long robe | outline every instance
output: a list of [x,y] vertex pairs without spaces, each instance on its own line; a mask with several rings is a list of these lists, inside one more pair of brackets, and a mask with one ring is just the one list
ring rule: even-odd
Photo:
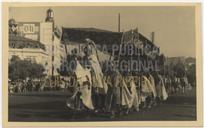
[[129,107],[127,108],[131,108],[133,103],[133,97],[134,99],[133,95],[132,95],[127,87],[127,85],[124,80],[123,78],[122,80],[122,84],[121,82],[122,86],[122,105],[127,106]]
[[154,91],[154,89],[150,82],[147,78],[146,76],[142,76],[142,83],[141,96],[141,100],[144,102],[148,96],[150,96]]
[[[79,91],[81,94],[80,99],[81,99],[83,104],[88,108],[90,109],[94,109],[91,96],[92,92],[91,83],[92,85],[91,81],[91,77],[90,70],[86,69],[85,70],[77,60],[77,65],[75,71],[75,73],[79,87],[77,87],[76,91],[72,97],[70,98],[74,99],[77,95],[76,95]],[[70,105],[67,107],[71,106],[69,107],[73,106],[68,103],[67,104]],[[89,85],[86,83],[89,82]],[[69,99],[68,101],[70,101]]]
[[129,94],[127,95],[132,95],[126,98],[127,102],[126,100],[128,108],[131,108],[133,105],[136,109],[139,108],[140,101],[138,95],[135,83],[134,78],[133,76],[128,76],[124,78],[126,84],[124,85],[128,87],[127,94],[125,95]]
[[113,80],[113,86],[114,90],[113,92],[115,96],[116,104],[118,105],[127,106],[128,108],[132,107],[133,97],[128,88],[126,83],[124,79],[120,74],[118,71],[115,75],[114,73]]
[[155,83],[154,79],[152,75],[150,75],[150,81],[153,91],[153,93],[154,99],[157,95],[156,90]]
[[158,89],[156,89],[157,91],[157,96],[161,98],[162,100],[166,100],[168,98],[168,94],[167,94],[166,90],[163,79],[161,75],[158,75],[159,78],[159,82],[156,88]]
[[136,107],[134,108],[139,108],[140,102],[139,97],[137,92],[136,87],[134,80],[132,80],[131,79],[130,84],[132,95],[133,99],[132,97],[132,106]]
[[115,98],[115,103],[118,105],[122,104],[121,103],[121,89],[120,91],[121,85],[120,87],[122,79],[122,78],[120,74],[118,73],[120,72],[117,72],[113,74],[113,76],[112,80],[113,78],[112,83],[113,91]]
[[104,79],[103,76],[102,70],[100,66],[99,62],[97,58],[94,54],[90,55],[88,58],[91,66],[92,72],[92,77],[93,85],[94,87],[103,88],[105,92],[106,94],[107,92],[107,88],[108,90],[107,84],[106,84]]

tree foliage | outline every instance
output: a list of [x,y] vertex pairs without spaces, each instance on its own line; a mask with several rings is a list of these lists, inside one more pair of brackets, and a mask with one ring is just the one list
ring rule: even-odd
[[173,78],[174,77],[182,77],[186,76],[188,78],[188,82],[192,85],[195,85],[196,83],[196,69],[195,60],[191,58],[189,59],[191,59],[190,62],[188,57],[187,59],[184,60],[186,61],[181,61],[180,59],[178,60],[171,61],[168,65],[167,64],[165,68],[166,70],[166,75],[167,75]]
[[190,83],[193,85],[197,83],[195,83],[196,81],[196,68],[195,64],[193,64],[189,66],[188,67],[187,77],[189,82]]
[[10,61],[9,66],[9,79],[12,80],[17,80],[19,79],[24,80],[28,77],[33,79],[36,78],[40,78],[44,76],[45,75],[44,73],[45,69],[44,69],[43,65],[31,62],[32,61],[26,60],[22,60],[18,57],[17,56],[13,56]]
[[183,64],[181,61],[179,61],[173,66],[173,70],[175,74],[173,75],[176,75],[178,77],[184,77],[185,75],[185,71],[186,73],[185,68],[184,62]]

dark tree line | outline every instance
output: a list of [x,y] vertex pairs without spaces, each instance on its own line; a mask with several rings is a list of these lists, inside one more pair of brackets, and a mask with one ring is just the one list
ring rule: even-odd
[[180,61],[175,62],[177,63],[172,62],[168,65],[165,65],[165,74],[171,77],[178,77],[180,78],[186,76],[188,78],[188,82],[192,85],[194,86],[196,83],[196,68],[195,64],[190,64]]
[[32,62],[29,60],[22,60],[17,56],[13,56],[10,61],[9,64],[9,79],[13,81],[21,79],[19,80],[25,80],[27,78],[35,79],[36,78],[40,78],[44,76],[45,75],[44,73],[45,69],[44,69],[43,65],[35,63],[36,62]]

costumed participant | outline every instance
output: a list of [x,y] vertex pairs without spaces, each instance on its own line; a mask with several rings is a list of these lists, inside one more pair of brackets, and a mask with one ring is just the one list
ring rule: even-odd
[[[93,97],[94,105],[96,109],[101,109],[99,110],[103,109],[105,102],[105,95],[107,92],[107,84],[105,82],[101,67],[99,63],[99,59],[97,53],[97,49],[93,41],[89,39],[86,39],[87,45],[84,49],[85,56],[84,57],[84,61],[87,62],[87,63],[91,70],[92,85],[93,89]],[[96,55],[92,52],[94,52],[93,49],[95,49],[96,53]],[[96,110],[97,113],[98,110]]]
[[[141,101],[143,104],[143,108],[146,108],[148,103],[148,106],[149,104],[149,99],[148,98],[152,96],[152,92],[154,95],[153,91],[154,93],[154,89],[151,84],[148,78],[144,75],[142,75],[142,79],[141,90]],[[149,108],[150,106],[147,107]]]
[[119,71],[117,70],[113,63],[111,63],[111,68],[109,68],[108,73],[108,75],[106,75],[107,79],[106,77],[106,82],[108,86],[108,89],[106,97],[106,103],[105,105],[106,109],[105,109],[106,111],[111,112],[111,118],[114,118],[116,113],[120,111],[119,108],[120,110],[120,90],[119,86],[121,79]]
[[[118,71],[114,81],[114,85],[118,85],[116,86],[117,98],[117,104],[120,106],[120,115],[122,111],[121,110],[127,110],[131,108],[133,104],[132,105],[133,100],[133,96],[131,94],[129,89],[128,88],[124,78]],[[128,112],[130,111],[126,111],[126,115]]]
[[163,79],[161,75],[159,75],[160,80],[162,85],[162,100],[166,100],[168,97],[167,90],[166,92],[166,87],[165,87]]
[[138,76],[134,76],[133,80],[134,78],[134,80],[136,92],[137,93],[136,96],[137,96],[134,102],[133,101],[133,106],[136,111],[139,111],[139,107],[141,103],[141,84],[140,77]]
[[117,69],[112,72],[112,73],[108,83],[109,84],[112,86],[110,87],[109,85],[110,90],[109,92],[108,90],[108,95],[110,95],[110,99],[108,99],[106,98],[108,103],[106,104],[109,105],[108,108],[111,111],[112,115],[112,119],[115,115],[116,114],[121,114],[123,112],[122,109],[127,108],[131,108],[132,106],[133,98],[126,84],[124,79],[118,70]]
[[113,89],[114,85],[113,84],[114,79],[113,81],[115,70],[116,72],[116,69],[113,62],[110,61],[105,64],[107,65],[104,65],[105,71],[104,70],[105,75],[105,77],[104,75],[105,81],[106,83],[108,88],[105,101],[105,110],[108,112],[110,112],[112,105],[113,107],[112,103],[114,99],[113,98],[114,89],[113,91],[114,87]]
[[148,80],[149,79],[152,89],[152,96],[150,97],[151,99],[150,98],[151,102],[150,100],[151,103],[149,105],[150,108],[152,104],[153,105],[155,106],[156,104],[156,99],[157,95],[156,90],[154,77],[149,73],[147,76]]
[[155,78],[156,82],[155,80],[156,88],[156,89],[158,101],[159,103],[163,100],[166,100],[168,98],[168,94],[167,94],[163,79],[161,75],[157,74],[156,73]]
[[127,76],[126,78],[125,76],[125,81],[127,85],[130,95],[131,93],[132,98],[130,98],[129,105],[128,104],[128,109],[132,108],[132,106],[134,110],[139,111],[139,100],[138,93],[137,92],[135,83],[134,78],[133,76]]
[[67,100],[67,106],[70,108],[80,110],[84,109],[93,110],[94,108],[92,101],[91,95],[92,93],[92,89],[91,84],[92,86],[91,78],[91,74],[89,69],[83,68],[77,59],[75,59],[76,63],[76,67],[74,71],[75,78],[76,80],[75,91],[72,97]]

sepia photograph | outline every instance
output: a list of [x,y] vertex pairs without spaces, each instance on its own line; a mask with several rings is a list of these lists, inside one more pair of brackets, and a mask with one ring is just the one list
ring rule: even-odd
[[36,123],[51,122],[62,123],[87,122],[91,123],[116,122],[126,121],[131,122],[149,121],[154,122],[177,121],[182,123],[201,120],[197,113],[203,114],[199,106],[202,101],[202,97],[198,101],[198,95],[202,90],[198,92],[198,88],[202,88],[202,84],[198,84],[198,67],[199,58],[197,52],[201,42],[198,42],[197,37],[196,19],[197,15],[197,4],[190,4],[185,6],[169,5],[146,6],[145,4],[141,6],[130,5],[126,6],[86,5],[81,6],[61,4],[60,6],[54,4],[48,5],[44,4],[32,6],[17,4],[17,6],[7,6],[6,30],[7,34],[6,42],[3,43],[7,48],[5,53],[7,77],[4,87],[6,91],[7,103],[6,107],[7,113],[7,121],[14,123]]

